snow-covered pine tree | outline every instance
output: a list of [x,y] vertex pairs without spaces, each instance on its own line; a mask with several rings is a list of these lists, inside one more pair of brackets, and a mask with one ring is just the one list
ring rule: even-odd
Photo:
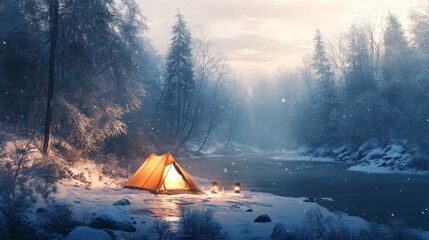
[[376,86],[375,80],[372,71],[371,73],[370,62],[368,44],[368,40],[363,32],[354,24],[350,29],[348,34],[349,42],[349,52],[347,61],[348,67],[348,72],[345,84],[346,84],[346,89],[349,97],[352,97],[358,94],[366,92],[370,90],[375,90]]
[[315,39],[314,37],[315,45],[313,60],[313,67],[317,75],[316,84],[316,92],[318,99],[319,104],[323,107],[323,116],[324,120],[328,120],[330,112],[337,106],[338,102],[335,83],[334,81],[335,75],[331,68],[331,64],[327,56],[324,42],[320,32],[317,28]]
[[413,42],[416,48],[420,54],[424,57],[426,61],[429,59],[429,30],[428,32],[429,26],[429,3],[422,0],[419,7],[413,10],[410,16],[412,23]]
[[166,67],[164,75],[164,92],[161,98],[169,119],[170,136],[175,139],[183,133],[186,127],[189,114],[192,110],[193,99],[193,95],[195,88],[192,51],[191,46],[191,35],[186,25],[183,15],[179,11],[176,15],[176,21],[172,28],[172,37],[166,61]]
[[405,82],[410,80],[411,70],[412,70],[411,51],[409,47],[400,23],[395,15],[390,14],[387,19],[387,25],[384,34],[384,43],[385,51],[383,61],[383,95],[392,106],[397,106],[401,100],[401,94],[403,85]]
[[338,103],[336,88],[334,80],[335,75],[332,70],[331,65],[326,52],[325,44],[322,38],[321,32],[317,28],[316,31],[314,41],[315,41],[313,61],[312,66],[316,74],[316,86],[313,98],[314,103],[315,115],[314,121],[317,121],[316,129],[319,134],[318,138],[323,141],[329,140],[327,139],[334,134],[334,129],[330,121],[330,113],[337,107]]

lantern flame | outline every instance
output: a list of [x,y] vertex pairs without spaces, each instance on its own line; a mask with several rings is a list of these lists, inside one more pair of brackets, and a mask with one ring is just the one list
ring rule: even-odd
[[214,181],[213,183],[212,181],[211,192],[213,193],[217,193],[218,191],[218,186],[216,181]]
[[241,187],[240,183],[236,182],[234,185],[234,192],[236,193],[240,193],[241,189]]

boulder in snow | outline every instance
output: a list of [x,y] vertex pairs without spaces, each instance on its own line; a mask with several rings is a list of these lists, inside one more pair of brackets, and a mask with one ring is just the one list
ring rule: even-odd
[[351,147],[349,146],[341,146],[338,150],[337,149],[338,153],[342,153],[349,152],[351,151]]
[[271,218],[267,215],[261,215],[257,217],[254,221],[255,222],[263,222],[261,223],[267,222],[271,222]]
[[124,198],[124,199],[119,200],[112,204],[115,205],[130,205],[130,201],[128,199]]
[[285,224],[281,223],[277,223],[274,227],[273,231],[271,235],[271,239],[274,240],[292,240],[296,239],[294,235],[288,230]]
[[375,148],[377,149],[374,149],[368,152],[366,156],[365,155],[365,160],[373,160],[383,158],[386,154],[384,150],[380,148]]
[[325,144],[324,146],[317,148],[314,152],[314,156],[317,157],[326,157],[330,156],[331,152],[331,149]]
[[104,231],[95,229],[88,227],[84,226],[80,226],[78,227],[77,227],[68,234],[66,240],[111,240],[112,238],[109,234]]
[[99,229],[103,229],[120,230],[130,232],[135,232],[136,228],[133,225],[130,217],[127,210],[124,209],[119,206],[105,206],[92,216],[89,226],[95,228]]
[[379,140],[375,138],[372,138],[370,139],[364,143],[358,148],[358,151],[361,157],[366,156],[372,149],[379,148],[380,146]]
[[388,145],[386,149],[386,153],[387,155],[394,154],[396,153],[401,154],[405,153],[405,150],[403,146],[396,144],[391,144],[393,145]]
[[253,209],[250,209],[250,208],[245,211],[247,212],[253,212]]

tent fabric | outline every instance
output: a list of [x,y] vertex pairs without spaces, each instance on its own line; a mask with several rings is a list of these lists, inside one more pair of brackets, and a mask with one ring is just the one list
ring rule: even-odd
[[158,156],[152,153],[148,157],[140,167],[127,182],[122,187],[126,188],[143,189],[148,190],[157,194],[174,194],[189,193],[194,194],[203,193],[193,181],[186,171],[185,171],[179,166],[170,153]]

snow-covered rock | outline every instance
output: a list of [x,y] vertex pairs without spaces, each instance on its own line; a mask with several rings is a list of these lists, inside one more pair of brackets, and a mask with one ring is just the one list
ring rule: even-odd
[[128,199],[124,198],[125,199],[121,199],[119,200],[112,204],[115,205],[130,205],[130,201]]
[[134,227],[131,219],[127,210],[119,206],[104,206],[97,212],[91,218],[89,226],[95,228],[99,229],[103,229],[120,230],[130,232],[135,232],[136,228]]
[[366,160],[371,160],[383,158],[386,154],[384,150],[381,148],[376,148],[374,149],[373,149],[369,151],[368,152],[364,158]]
[[68,234],[66,240],[111,240],[112,238],[109,234],[104,231],[95,229],[88,227],[84,226],[80,226],[78,227],[77,227]]
[[388,145],[386,148],[386,153],[387,155],[398,154],[403,154],[405,151],[404,147],[398,144],[391,144],[393,145]]
[[295,239],[295,236],[289,231],[284,223],[277,223],[274,227],[271,235],[271,239],[274,240],[289,240]]
[[267,215],[261,215],[257,217],[254,221],[255,222],[259,222],[263,223],[267,222],[271,222],[271,218]]
[[380,143],[378,139],[374,138],[371,138],[368,140],[359,147],[358,150],[361,153],[366,153],[366,152],[376,148],[380,147]]
[[315,157],[327,157],[331,155],[331,149],[327,146],[325,145],[321,147],[315,149],[314,154]]

